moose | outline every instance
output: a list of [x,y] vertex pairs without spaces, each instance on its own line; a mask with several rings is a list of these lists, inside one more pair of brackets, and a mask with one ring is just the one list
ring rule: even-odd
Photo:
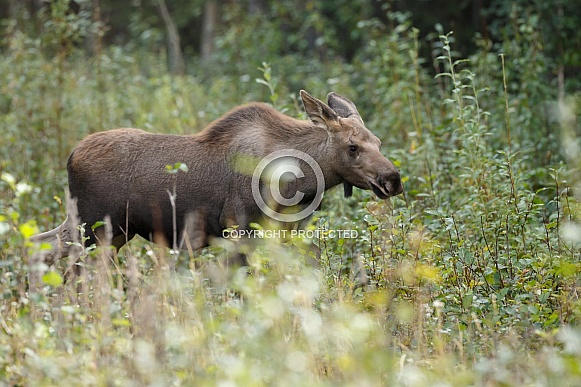
[[[252,192],[253,174],[242,166],[244,160],[254,166],[262,159],[276,151],[293,150],[306,154],[320,167],[321,176],[317,176],[302,160],[291,161],[289,165],[305,173],[283,174],[281,194],[283,198],[298,197],[293,204],[303,208],[315,201],[318,186],[325,190],[343,183],[345,196],[351,196],[353,187],[373,191],[381,200],[403,193],[403,187],[399,171],[380,151],[381,142],[365,125],[353,101],[332,92],[327,95],[327,105],[301,89],[300,95],[309,120],[292,119],[265,103],[250,103],[235,108],[198,133],[191,135],[152,134],[139,129],[124,128],[95,133],[82,140],[71,153],[67,165],[70,199],[76,206],[76,215],[68,210],[66,220],[56,228],[32,237],[33,242],[49,242],[53,248],[42,253],[46,265],[70,254],[71,243],[78,232],[74,219],[87,225],[86,243],[98,243],[105,238],[105,226],[90,228],[108,218],[110,242],[117,250],[136,235],[160,243],[171,245],[170,241],[179,241],[179,247],[184,249],[185,243],[194,250],[208,245],[212,237],[223,237],[225,229],[235,226],[239,230],[249,230],[251,222],[261,222],[265,215],[262,206],[258,205]],[[169,174],[167,165],[187,165],[187,173]],[[259,179],[260,190],[264,191],[269,182]],[[283,200],[276,210],[283,211],[287,206]],[[322,176],[323,181],[315,181]]]

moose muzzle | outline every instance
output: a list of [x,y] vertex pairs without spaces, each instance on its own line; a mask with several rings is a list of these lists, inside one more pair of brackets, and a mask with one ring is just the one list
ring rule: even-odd
[[382,199],[386,199],[389,197],[398,195],[403,192],[403,187],[400,176],[399,172],[395,171],[388,171],[390,172],[381,173],[373,180],[369,182],[370,188],[378,197]]

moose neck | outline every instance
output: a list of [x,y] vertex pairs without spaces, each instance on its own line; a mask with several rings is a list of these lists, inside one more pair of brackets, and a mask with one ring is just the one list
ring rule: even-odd
[[[301,151],[311,156],[316,162],[321,169],[324,177],[325,185],[326,190],[344,182],[342,178],[337,174],[333,162],[336,158],[333,153],[337,151],[333,146],[331,136],[324,130],[311,125],[305,127],[300,136],[294,135],[288,138],[288,142],[285,143],[286,147]],[[307,167],[305,170],[306,186],[316,188],[315,176]]]

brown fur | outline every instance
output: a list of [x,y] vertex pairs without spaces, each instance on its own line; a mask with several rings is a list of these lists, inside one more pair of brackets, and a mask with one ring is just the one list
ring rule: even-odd
[[[329,93],[327,105],[302,91],[301,95],[310,121],[302,121],[284,115],[266,104],[252,103],[235,108],[198,134],[186,136],[153,134],[137,129],[119,129],[92,134],[81,141],[71,154],[67,163],[70,195],[76,202],[80,221],[87,224],[89,243],[98,242],[101,226],[94,235],[89,227],[108,216],[112,224],[113,244],[119,248],[136,234],[153,241],[158,234],[169,244],[174,238],[172,208],[169,197],[175,183],[176,201],[176,229],[180,239],[187,230],[188,240],[194,249],[208,244],[208,236],[220,236],[225,228],[234,225],[246,230],[251,222],[260,221],[263,214],[254,201],[251,192],[251,174],[241,170],[237,160],[243,157],[252,160],[258,160],[277,150],[296,149],[307,153],[319,163],[325,178],[325,189],[344,183],[346,195],[352,186],[373,190],[379,196],[383,198],[401,193],[403,189],[398,171],[379,151],[380,142],[364,125],[353,103],[345,98],[333,93]],[[46,254],[45,261],[49,263],[67,254],[63,237],[72,233],[68,219],[56,229],[36,236],[33,240],[53,242],[53,251]],[[300,204],[307,205],[314,199],[316,188],[315,175],[303,167],[306,177],[293,181],[293,189],[302,191],[306,195]],[[189,172],[170,176],[165,167],[179,162],[187,164]]]

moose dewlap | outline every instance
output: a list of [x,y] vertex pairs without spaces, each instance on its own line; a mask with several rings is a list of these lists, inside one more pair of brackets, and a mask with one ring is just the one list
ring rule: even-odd
[[[309,120],[298,120],[284,115],[267,104],[253,103],[235,108],[197,134],[184,136],[147,133],[138,129],[118,129],[93,134],[83,139],[72,152],[67,163],[70,196],[77,209],[69,212],[66,220],[55,229],[33,237],[34,241],[52,243],[53,249],[44,253],[44,261],[49,264],[69,254],[69,247],[75,233],[73,218],[87,225],[88,244],[104,240],[105,226],[98,227],[93,231],[91,226],[107,218],[110,222],[112,243],[118,249],[135,235],[178,247],[190,246],[195,249],[207,245],[209,237],[222,237],[224,229],[234,226],[239,230],[248,230],[251,222],[260,222],[266,215],[285,222],[288,218],[277,218],[276,214],[286,215],[290,206],[303,217],[309,216],[324,190],[343,183],[346,197],[351,194],[353,186],[373,191],[382,200],[403,193],[399,171],[380,152],[381,141],[366,127],[353,102],[335,93],[328,94],[328,105],[301,90],[301,97]],[[187,165],[187,173],[170,174],[166,165]],[[268,173],[256,174],[259,165]]]

